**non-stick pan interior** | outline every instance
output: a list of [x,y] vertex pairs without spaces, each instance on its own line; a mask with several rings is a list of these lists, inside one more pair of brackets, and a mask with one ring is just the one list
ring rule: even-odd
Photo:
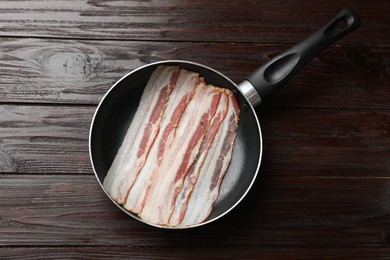
[[[262,148],[261,133],[257,118],[253,109],[251,106],[238,90],[235,84],[223,75],[207,67],[195,63],[180,61],[168,61],[148,65],[130,73],[115,84],[106,95],[101,102],[97,110],[92,124],[90,136],[90,149],[92,164],[101,185],[112,162],[136,111],[144,88],[151,74],[156,67],[161,64],[177,65],[182,68],[197,72],[204,77],[207,83],[222,87],[229,88],[237,94],[241,109],[241,118],[234,148],[232,161],[225,178],[221,187],[220,195],[214,207],[213,211],[206,222],[210,221],[223,215],[232,209],[243,197],[251,186],[255,178],[260,164]],[[130,213],[131,216],[138,218],[138,217]]]

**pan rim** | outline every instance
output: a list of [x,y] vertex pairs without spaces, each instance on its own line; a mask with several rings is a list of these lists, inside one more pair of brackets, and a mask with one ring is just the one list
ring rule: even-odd
[[[149,63],[139,67],[131,71],[123,76],[110,87],[103,96],[95,110],[94,114],[91,121],[89,133],[89,157],[94,174],[101,188],[110,200],[120,209],[129,216],[139,221],[151,226],[163,229],[188,229],[202,226],[211,223],[224,216],[234,209],[246,196],[249,191],[252,187],[258,175],[262,159],[263,151],[263,143],[261,127],[257,115],[253,106],[245,94],[240,89],[235,82],[220,72],[212,68],[202,64],[185,60],[177,60],[174,59],[170,60],[166,60]],[[168,64],[170,63],[181,63],[193,65],[204,68],[213,72],[224,78],[232,84],[238,92],[242,95],[249,105],[247,107],[253,113],[259,133],[259,153],[257,166],[250,183],[242,195],[235,203],[222,213],[215,217],[194,225],[186,226],[167,226],[150,223],[143,220],[133,213],[128,211],[114,200],[111,197],[103,186],[97,173],[94,162],[92,152],[92,135],[95,121],[102,105],[107,97],[120,82],[132,74],[147,67],[163,64]]]

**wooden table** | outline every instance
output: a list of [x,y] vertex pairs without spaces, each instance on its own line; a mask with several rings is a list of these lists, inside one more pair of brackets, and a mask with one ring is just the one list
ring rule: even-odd
[[[243,258],[258,259],[390,259],[390,1],[234,1],[184,0],[156,1],[55,1],[49,0],[13,1],[0,0],[0,7],[0,255],[1,259],[48,259],[71,258],[96,259],[110,258],[167,259],[239,259]],[[88,151],[88,136],[90,124],[96,106],[110,86],[128,72],[144,64],[165,59],[183,59],[206,64],[226,74],[238,83],[257,67],[320,27],[345,7],[354,8],[362,17],[362,27],[325,51],[304,68],[280,93],[257,109],[264,135],[264,153],[261,170],[252,190],[240,205],[220,220],[199,228],[187,230],[162,230],[147,226],[129,217],[113,205],[100,188],[91,168]]]

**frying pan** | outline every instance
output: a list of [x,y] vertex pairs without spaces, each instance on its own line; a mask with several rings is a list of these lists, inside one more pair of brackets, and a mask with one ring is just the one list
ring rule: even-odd
[[[183,228],[195,227],[209,223],[221,217],[233,209],[247,194],[255,180],[261,163],[263,145],[260,126],[254,108],[277,91],[290,80],[293,75],[301,68],[324,49],[339,39],[360,27],[360,19],[352,10],[344,9],[336,16],[315,33],[283,53],[275,57],[250,75],[241,84],[237,85],[223,74],[207,66],[183,60],[170,60],[153,63],[139,68],[127,74],[114,84],[101,101],[96,110],[91,126],[89,140],[90,159],[99,184],[109,197],[102,184],[104,179],[136,111],[144,88],[152,72],[161,64],[170,65],[176,65],[182,68],[199,73],[210,84],[230,89],[236,94],[241,110],[241,115],[231,163],[221,186],[220,194],[209,217],[202,223]],[[135,219],[150,225],[162,228],[182,228],[184,227],[168,227],[145,222],[136,215],[126,210],[110,198],[119,208]]]

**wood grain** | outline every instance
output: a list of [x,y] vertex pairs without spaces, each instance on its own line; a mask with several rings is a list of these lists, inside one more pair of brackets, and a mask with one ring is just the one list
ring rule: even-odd
[[297,109],[270,109],[268,110],[259,110],[258,114],[262,126],[265,152],[263,160],[262,171],[267,175],[327,176],[389,176],[390,172],[390,111],[367,111],[345,110],[313,110],[309,111]]
[[[92,41],[2,38],[0,44],[0,102],[58,103],[71,104],[97,104],[109,88],[123,76],[132,70],[151,62],[169,59],[184,59],[208,65],[220,71],[239,83],[259,66],[289,47],[288,45],[227,44],[217,43],[180,43],[113,41]],[[276,107],[325,107],[377,109],[390,108],[390,48],[362,47],[335,47],[328,49],[308,65],[279,93],[264,105]]]
[[116,208],[103,192],[93,175],[83,176],[26,176],[4,175],[0,177],[0,233],[0,246],[85,246],[90,245],[136,247],[181,248],[193,247],[222,248],[238,246],[315,246],[326,247],[335,246],[372,247],[376,246],[387,247],[390,239],[389,205],[390,178],[272,178],[267,177],[259,178],[247,197],[238,207],[218,221],[196,229],[182,230],[163,230],[150,227],[131,218]]
[[[382,111],[373,111],[322,109],[312,109],[270,108],[257,110],[263,130],[264,144],[264,152],[261,171],[264,175],[303,176],[390,176],[390,112],[386,110]],[[52,174],[56,173],[81,174],[91,174],[91,169],[88,152],[88,134],[95,107],[83,106],[0,105],[0,172],[17,173]]]
[[81,0],[73,1],[50,1],[46,0],[12,1],[1,0],[0,5],[0,35],[7,36],[77,38],[90,39],[98,39],[188,41],[278,43],[291,43],[299,41],[316,30],[345,7],[354,8],[360,15],[363,22],[360,30],[340,42],[344,44],[377,45],[390,44],[390,38],[388,31],[390,24],[388,17],[390,10],[386,0],[375,1],[375,5],[368,1],[316,1],[315,5],[310,0],[300,1],[240,1],[212,1],[208,0],[194,1],[186,0],[156,1],[103,1],[99,0],[85,1]]
[[327,248],[321,247],[305,248],[277,247],[277,249],[270,247],[244,247],[215,248],[196,248],[192,247],[178,248],[177,247],[169,248],[117,247],[73,247],[11,248],[2,249],[1,255],[3,260],[13,259],[26,260],[45,259],[58,259],[58,255],[63,259],[149,259],[153,260],[158,259],[243,259],[264,259],[268,260],[281,259],[292,260],[301,259],[305,260],[312,259],[362,260],[371,259],[389,259],[390,251],[388,248],[349,248],[337,247]]
[[38,106],[22,106],[0,105],[0,172],[30,173],[82,173],[91,172],[88,151],[88,134],[89,128],[95,108],[85,107]]

